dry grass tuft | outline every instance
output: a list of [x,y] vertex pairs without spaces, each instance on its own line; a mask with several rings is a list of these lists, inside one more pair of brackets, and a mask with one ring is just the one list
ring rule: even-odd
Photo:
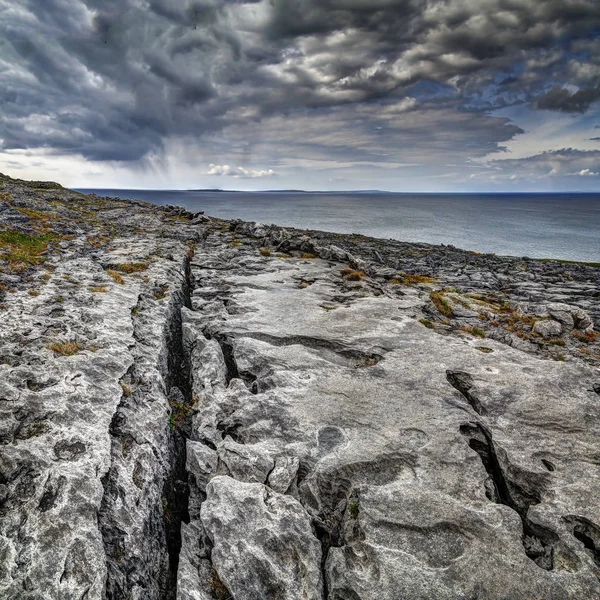
[[109,290],[108,286],[92,286],[91,285],[90,290],[92,293],[105,293],[109,291]]
[[448,318],[454,318],[454,312],[451,306],[446,299],[442,290],[437,292],[431,292],[430,297],[434,305],[440,313]]
[[260,255],[264,257],[270,257],[271,255],[271,250],[267,248],[261,248],[259,251]]
[[400,276],[402,279],[402,284],[407,285],[422,284],[426,284],[437,283],[436,280],[426,275],[420,274],[413,274],[401,273]]
[[120,285],[124,284],[124,280],[122,276],[115,270],[111,269],[109,269],[105,272],[114,280],[115,283]]
[[47,346],[48,349],[54,352],[58,355],[63,356],[70,356],[74,355],[83,350],[83,346],[81,346],[78,342],[74,341],[59,343],[54,343]]
[[140,263],[122,263],[115,266],[115,270],[122,272],[120,273],[130,274],[142,272],[148,269],[148,264],[139,262]]
[[364,272],[347,268],[341,270],[341,274],[346,281],[359,281],[363,279],[366,275]]
[[578,340],[584,343],[592,343],[596,342],[598,337],[597,333],[590,329],[583,332],[572,332],[572,336]]

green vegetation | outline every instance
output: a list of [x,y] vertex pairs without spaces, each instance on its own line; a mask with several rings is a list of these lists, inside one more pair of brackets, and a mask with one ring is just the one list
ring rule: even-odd
[[165,298],[168,287],[167,285],[161,285],[158,289],[154,290],[153,294],[154,296],[157,300],[161,300]]
[[600,262],[589,262],[577,261],[558,259],[543,258],[541,259],[533,259],[539,262],[546,263],[555,262],[563,264],[574,264],[587,266],[596,268],[600,268]]
[[431,292],[430,297],[434,305],[440,313],[448,318],[454,318],[454,312],[451,306],[446,299],[443,291],[438,291],[436,292]]
[[465,327],[464,331],[476,337],[483,338],[487,337],[486,336],[485,332],[480,328],[476,327]]
[[360,506],[359,502],[357,498],[350,498],[347,505],[348,513],[350,517],[354,520],[358,518],[360,510]]
[[21,271],[32,265],[38,264],[44,260],[43,253],[46,252],[48,245],[56,236],[52,234],[29,235],[18,231],[0,231],[0,259],[6,260],[9,264],[9,269],[16,271]]
[[116,265],[114,270],[127,274],[139,273],[148,269],[148,264],[139,262],[137,263],[123,263]]
[[23,437],[27,439],[39,436],[41,435],[50,429],[47,423],[40,421],[36,421],[28,426]]
[[271,252],[270,249],[266,248],[261,248],[259,251],[260,255],[264,257],[269,257],[271,256]]
[[435,327],[434,323],[430,320],[425,318],[422,318],[418,321],[426,327],[430,329],[434,329]]

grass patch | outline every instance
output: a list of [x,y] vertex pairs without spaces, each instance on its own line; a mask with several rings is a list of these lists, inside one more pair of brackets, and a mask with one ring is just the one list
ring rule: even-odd
[[561,339],[557,339],[553,338],[551,339],[544,339],[540,340],[540,342],[546,345],[552,346],[556,346],[565,347],[565,342]]
[[434,329],[435,327],[434,323],[430,320],[425,318],[418,319],[421,324],[430,329]]
[[539,262],[546,263],[555,262],[563,264],[571,264],[582,265],[596,268],[600,268],[600,262],[592,262],[574,261],[570,260],[556,259],[543,258],[541,259],[533,259]]
[[366,275],[364,272],[347,268],[340,271],[343,278],[347,281],[361,281]]
[[120,285],[124,284],[124,280],[122,276],[115,270],[109,268],[106,272],[113,280],[115,283]]
[[127,384],[123,382],[119,382],[123,392],[123,396],[126,398],[130,397],[132,393],[132,391],[131,387]]
[[48,349],[52,351],[57,355],[62,356],[70,356],[74,355],[83,350],[83,346],[81,346],[78,342],[74,341],[59,343],[54,343],[47,346]]
[[464,331],[475,337],[481,338],[485,338],[486,336],[485,332],[480,328],[476,327],[465,327]]
[[10,267],[28,266],[38,264],[44,260],[42,255],[47,249],[49,242],[55,239],[55,235],[51,234],[35,235],[30,235],[15,231],[5,231],[0,233],[0,258],[8,261]]
[[271,255],[271,250],[267,248],[261,248],[259,251],[260,255],[264,257],[270,257]]
[[588,330],[583,332],[572,332],[572,336],[578,340],[585,343],[592,343],[596,342],[598,337],[596,332],[592,330]]
[[413,274],[401,273],[400,275],[402,282],[402,284],[406,285],[423,284],[437,283],[436,280],[426,275],[420,274]]
[[36,421],[28,426],[23,437],[26,439],[28,439],[42,435],[50,429],[49,425],[42,421]]
[[439,291],[437,292],[431,292],[430,295],[432,302],[436,308],[440,313],[448,318],[454,318],[454,312],[451,306],[448,302],[444,296],[443,292]]
[[140,263],[123,263],[116,265],[114,270],[118,271],[122,273],[129,274],[137,273],[145,271],[148,269],[148,264],[139,262]]
[[161,300],[165,298],[167,290],[168,290],[168,286],[164,285],[163,285],[158,288],[158,289],[154,290],[153,294],[154,296],[157,300]]
[[108,286],[93,286],[89,288],[92,293],[105,293],[109,291],[109,290]]
[[311,253],[305,253],[301,255],[302,260],[303,259],[314,259],[318,257],[315,254]]

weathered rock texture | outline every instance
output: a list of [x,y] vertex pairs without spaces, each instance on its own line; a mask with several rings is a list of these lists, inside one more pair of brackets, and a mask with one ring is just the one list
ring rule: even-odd
[[50,185],[4,179],[0,207],[3,310],[0,334],[0,597],[20,599],[211,599],[459,600],[600,599],[600,394],[599,351],[594,325],[598,318],[599,270],[589,266],[475,255],[461,250],[210,219],[181,209],[84,196]]

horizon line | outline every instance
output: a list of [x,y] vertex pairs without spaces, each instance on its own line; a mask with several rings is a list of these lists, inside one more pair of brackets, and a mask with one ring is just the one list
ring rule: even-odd
[[286,188],[280,189],[263,189],[259,190],[237,189],[205,188],[139,188],[117,187],[84,187],[74,186],[70,189],[85,191],[101,190],[116,191],[149,192],[202,192],[225,193],[277,193],[336,194],[352,193],[375,194],[431,195],[435,194],[442,195],[511,194],[529,194],[534,195],[547,194],[584,194],[589,195],[600,194],[600,189],[591,191],[577,190],[542,191],[506,190],[500,191],[496,190],[462,191],[399,191],[389,190],[367,189],[323,190],[310,190]]

